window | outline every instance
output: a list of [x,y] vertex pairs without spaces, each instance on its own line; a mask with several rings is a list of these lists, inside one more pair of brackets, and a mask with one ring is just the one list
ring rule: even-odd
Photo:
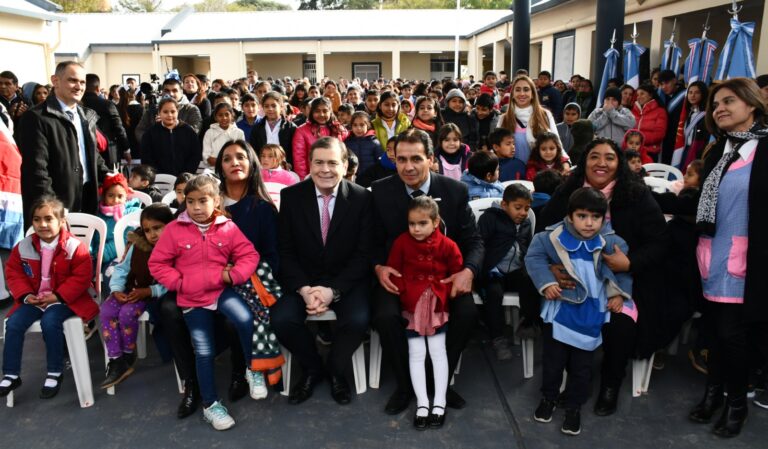
[[305,60],[303,63],[303,76],[309,79],[311,83],[316,83],[316,60],[309,61]]
[[453,60],[432,60],[430,64],[430,75],[432,79],[436,80],[440,80],[444,78],[453,78],[455,65]]
[[552,80],[569,80],[573,74],[575,41],[575,31],[568,31],[554,36],[553,75]]
[[368,63],[352,63],[352,78],[359,78],[361,81],[366,79],[371,82],[381,77],[381,63],[373,62]]

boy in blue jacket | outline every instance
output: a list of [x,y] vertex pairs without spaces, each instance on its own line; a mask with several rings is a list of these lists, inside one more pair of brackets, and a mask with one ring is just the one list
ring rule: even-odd
[[468,187],[469,195],[469,199],[473,200],[481,198],[501,198],[504,191],[504,186],[498,181],[499,177],[499,160],[497,156],[487,151],[477,151],[472,154],[468,160],[467,165],[467,170],[462,174],[461,179]]
[[[612,254],[616,247],[627,253],[628,247],[625,241],[616,235],[605,218],[609,205],[600,191],[590,188],[580,188],[569,197],[568,214],[563,221],[548,228],[534,237],[525,258],[525,265],[536,288],[545,299],[542,303],[541,316],[544,322],[542,399],[534,414],[534,420],[541,422],[550,422],[555,408],[564,369],[568,370],[566,393],[564,400],[566,412],[561,432],[577,436],[581,431],[580,408],[587,400],[591,378],[593,351],[602,344],[601,327],[610,319],[610,312],[627,314],[636,321],[637,312],[631,298],[632,282],[630,273],[613,273],[602,260],[602,253]],[[574,289],[561,289],[549,266],[559,264],[573,278],[576,285]]]

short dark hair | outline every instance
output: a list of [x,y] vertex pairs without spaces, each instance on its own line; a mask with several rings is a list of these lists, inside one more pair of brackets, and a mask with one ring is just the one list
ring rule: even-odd
[[624,151],[625,155],[627,161],[638,158],[641,158],[641,154],[638,151],[629,149]]
[[581,209],[604,216],[607,212],[608,207],[608,203],[604,195],[600,191],[590,187],[582,187],[575,190],[569,197],[567,209],[567,215],[570,216],[577,210]]
[[140,223],[146,220],[152,220],[161,222],[167,224],[174,220],[174,214],[170,207],[163,203],[154,203],[142,209],[140,216]]
[[430,197],[426,195],[421,195],[410,200],[408,211],[409,212],[413,210],[422,210],[428,212],[431,219],[434,220],[439,217],[439,207],[436,201]]
[[485,180],[487,175],[495,173],[499,166],[499,160],[496,155],[488,151],[475,151],[469,158],[467,164],[467,169],[470,174],[481,180]]
[[74,65],[75,65],[83,69],[84,69],[84,66],[80,63],[75,61],[69,60],[68,61],[64,61],[57,64],[55,71],[55,75],[58,77],[62,76],[64,72],[69,66]]
[[549,71],[541,71],[538,76],[545,76],[550,79],[553,77]]
[[92,73],[88,73],[87,75],[86,73],[86,90],[88,91],[92,91],[99,88],[100,86],[100,79],[98,75]]
[[535,192],[552,195],[557,188],[564,182],[564,178],[560,172],[549,169],[538,172],[534,177],[533,182]]
[[259,103],[254,94],[248,93],[247,93],[240,98],[240,101],[241,105],[247,102],[251,101]]
[[209,81],[208,77],[204,74],[197,74],[195,75],[201,83],[209,83]]
[[486,71],[483,76],[483,80],[490,76],[497,77],[498,77],[496,73],[497,72],[491,71]]
[[520,183],[513,183],[508,185],[507,185],[503,193],[502,198],[503,202],[508,203],[512,202],[516,200],[521,199],[532,202],[532,194],[525,186]]
[[16,75],[13,72],[9,71],[4,71],[0,72],[0,78],[9,79],[11,79],[13,84],[16,85],[18,84],[18,79]]
[[494,99],[491,95],[486,93],[482,93],[475,101],[475,107],[485,107],[490,109],[494,107],[495,103]]
[[512,131],[505,128],[498,128],[491,132],[488,136],[488,143],[491,147],[501,145],[501,142],[506,138],[510,137],[514,137],[514,133]]
[[144,181],[148,181],[150,185],[155,183],[156,171],[152,166],[146,164],[142,164],[135,167],[131,170],[131,175],[136,175],[140,177]]
[[395,139],[395,156],[397,153],[397,148],[401,142],[405,142],[418,144],[421,143],[425,150],[426,157],[430,157],[433,156],[434,152],[432,140],[426,132],[416,128],[411,128],[399,134]]
[[319,148],[322,149],[332,149],[334,144],[337,144],[341,151],[341,162],[347,162],[349,153],[346,146],[343,141],[335,137],[330,136],[326,136],[320,138],[313,143],[310,148],[309,155],[309,159],[311,163],[314,151]]
[[51,207],[53,214],[60,220],[64,220],[66,212],[63,204],[56,196],[47,194],[42,196],[33,202],[30,211],[30,220],[35,212],[43,207]]
[[375,89],[370,89],[365,92],[365,97],[371,96],[375,96],[378,97],[379,95],[379,91]]
[[350,115],[354,113],[354,108],[351,104],[345,103],[340,105],[338,109],[338,113],[344,112]]
[[163,81],[162,86],[163,90],[167,85],[174,84],[181,85],[181,83],[178,79],[174,78],[167,78]]
[[188,172],[182,172],[177,176],[175,181],[174,184],[174,191],[179,185],[183,184],[186,184],[188,181],[194,177],[194,175]]
[[675,72],[671,70],[663,70],[659,73],[658,80],[661,83],[671,81],[676,81],[677,80],[677,76]]

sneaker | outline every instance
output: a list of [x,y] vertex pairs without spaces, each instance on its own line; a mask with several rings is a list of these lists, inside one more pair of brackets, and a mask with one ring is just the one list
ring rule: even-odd
[[504,361],[512,359],[513,355],[512,351],[510,347],[509,341],[506,337],[503,336],[493,339],[492,343],[495,353],[496,357],[498,361]]
[[764,409],[768,409],[768,390],[763,390],[763,391],[757,394],[753,401],[754,405]]
[[248,383],[251,397],[256,400],[265,399],[268,395],[268,389],[267,389],[263,373],[259,371],[247,370],[245,376]]
[[120,357],[110,360],[107,368],[105,380],[101,383],[100,388],[105,389],[115,386],[121,382],[131,374],[135,370],[131,367],[129,367],[125,360],[124,356],[120,356]]
[[553,413],[556,407],[555,401],[550,401],[544,398],[542,398],[539,405],[535,411],[534,415],[534,419],[539,422],[546,423],[551,422]]
[[704,374],[708,374],[708,350],[705,349],[697,351],[693,349],[688,351],[688,357],[693,367],[698,371]]
[[565,418],[563,424],[561,428],[561,432],[568,435],[579,435],[581,431],[580,416],[580,409],[567,409],[565,412]]
[[235,425],[235,421],[224,406],[219,401],[215,401],[210,407],[203,409],[203,414],[204,420],[212,425],[215,430],[225,430],[229,429]]

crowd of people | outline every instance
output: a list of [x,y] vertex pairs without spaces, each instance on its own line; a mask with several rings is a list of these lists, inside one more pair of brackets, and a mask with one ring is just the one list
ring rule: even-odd
[[[740,434],[750,401],[767,409],[768,303],[758,298],[768,290],[765,263],[768,247],[760,198],[768,197],[768,185],[760,173],[768,173],[768,75],[684,86],[673,71],[656,71],[638,88],[610,79],[599,105],[591,81],[575,74],[567,83],[544,71],[534,79],[520,69],[510,81],[505,73],[485,72],[481,80],[406,81],[260,79],[255,71],[231,82],[195,74],[169,75],[159,86],[133,81],[106,89],[77,62],[61,62],[47,86],[20,82],[11,71],[0,72],[0,124],[16,141],[2,175],[20,184],[24,216],[1,223],[0,240],[11,252],[4,269],[12,305],[7,323],[0,397],[21,386],[21,358],[24,332],[40,319],[47,353],[47,373],[40,397],[55,397],[64,379],[62,321],[75,315],[87,323],[100,316],[100,331],[110,360],[102,388],[114,387],[134,372],[138,317],[148,309],[159,339],[165,340],[185,388],[177,417],[188,417],[202,404],[204,419],[219,431],[235,424],[214,384],[214,359],[222,346],[230,347],[232,376],[227,400],[263,399],[281,379],[282,344],[302,366],[302,377],[290,388],[289,403],[302,404],[326,378],[334,401],[345,405],[353,400],[344,371],[371,328],[377,332],[397,385],[384,410],[399,415],[416,398],[413,425],[420,430],[443,427],[447,410],[467,403],[448,383],[478,321],[487,328],[488,342],[499,362],[513,358],[502,307],[504,292],[519,292],[521,319],[516,335],[543,340],[542,399],[532,414],[537,422],[551,422],[556,407],[566,409],[561,432],[576,436],[582,431],[580,414],[589,397],[594,351],[603,348],[595,415],[613,415],[630,358],[654,359],[654,369],[664,369],[665,349],[695,313],[698,335],[689,355],[694,368],[707,374],[704,398],[688,412],[693,422],[714,423],[713,433],[727,438]],[[87,248],[67,231],[67,211],[97,215],[108,224],[104,260],[110,267],[105,297],[99,305],[89,294],[97,248]],[[686,173],[661,194],[645,186],[643,165],[652,161],[674,166]],[[324,362],[306,319],[332,311],[337,318],[332,329],[321,325],[316,338],[331,347]],[[118,220],[140,209],[140,226],[124,236],[112,234]],[[157,173],[177,177],[168,205],[154,183]],[[494,197],[497,201],[476,220],[469,202]],[[156,203],[143,208],[131,198],[134,191],[147,193]],[[129,249],[119,258],[113,241],[126,238]],[[265,183],[282,185],[278,202]],[[426,354],[430,354],[433,379],[426,379]],[[476,307],[473,292],[480,293],[484,305]]]

